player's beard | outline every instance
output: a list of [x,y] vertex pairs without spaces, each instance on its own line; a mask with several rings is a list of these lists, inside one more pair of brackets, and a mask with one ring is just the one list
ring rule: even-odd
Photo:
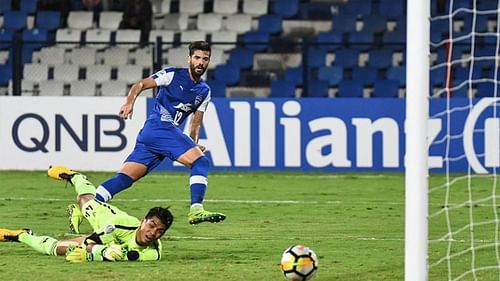
[[206,69],[205,67],[201,66],[196,66],[193,64],[191,64],[190,67],[190,71],[192,76],[195,80],[199,80],[201,76],[205,73]]

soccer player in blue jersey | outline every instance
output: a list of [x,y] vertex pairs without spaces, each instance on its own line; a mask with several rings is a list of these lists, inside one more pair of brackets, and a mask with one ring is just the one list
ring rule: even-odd
[[[202,204],[207,186],[207,179],[210,162],[204,154],[205,147],[198,143],[200,129],[204,115],[210,100],[210,88],[201,77],[205,72],[210,61],[211,49],[210,45],[204,41],[196,41],[189,44],[189,54],[187,58],[188,68],[167,67],[148,77],[139,81],[132,86],[129,92],[125,103],[121,108],[119,114],[121,118],[127,119],[132,117],[134,102],[138,95],[144,90],[158,87],[154,109],[137,136],[135,148],[125,161],[120,170],[115,176],[102,183],[97,189],[96,199],[102,202],[107,202],[116,194],[128,188],[136,181],[146,175],[158,165],[165,157],[191,168],[191,175],[189,180],[191,197],[191,205],[187,220],[191,224],[197,224],[203,222],[220,222],[227,217],[222,213],[205,211]],[[78,225],[81,220],[76,208],[70,206],[69,212],[72,218],[71,228],[74,232],[78,232]],[[191,114],[193,114],[190,124],[190,136],[185,135],[178,127]]]

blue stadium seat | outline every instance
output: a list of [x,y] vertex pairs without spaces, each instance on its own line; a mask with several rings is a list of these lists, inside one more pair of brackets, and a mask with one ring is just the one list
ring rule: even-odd
[[298,66],[300,67],[295,67],[287,68],[285,71],[284,76],[284,80],[289,81],[294,83],[294,85],[299,86],[303,84],[303,71],[302,67]]
[[329,83],[328,81],[320,80],[311,80],[310,82],[309,80],[308,88],[307,97],[328,97],[328,87]]
[[205,82],[210,86],[211,90],[211,97],[226,97],[226,86],[223,82],[215,80],[210,80]]
[[339,48],[342,47],[343,43],[343,33],[339,31],[326,31],[322,32],[319,32],[316,38],[316,42],[319,43],[317,47],[322,48],[328,50],[334,50]]
[[393,56],[393,51],[390,49],[382,48],[384,49],[377,49],[369,51],[368,67],[369,66],[370,66],[378,68],[387,68],[391,66],[392,66]]
[[482,67],[480,68],[494,67],[495,65],[495,61],[497,58],[496,53],[495,46],[494,46],[490,48],[478,48],[474,49],[474,67]]
[[[453,76],[453,87],[457,86],[470,78],[469,77],[471,71],[469,67],[455,67],[452,72]],[[472,80],[483,78],[482,75],[482,70],[478,65],[477,68],[475,63],[474,66],[471,79],[474,79]]]
[[379,80],[375,82],[372,97],[376,97],[393,98],[399,97],[398,91],[399,89],[398,81],[392,80]]
[[477,4],[477,10],[483,11],[488,10],[497,10],[497,5],[499,4],[495,1],[478,1]]
[[355,80],[361,81],[364,86],[370,86],[374,84],[377,79],[377,69],[373,67],[365,66],[367,67],[354,67],[352,70],[352,79]]
[[237,48],[231,49],[229,56],[229,63],[237,65],[241,68],[244,69],[252,68],[254,56],[254,51],[250,49],[241,47]]
[[275,0],[273,3],[272,9],[273,13],[280,16],[284,18],[289,18],[294,16],[298,14],[299,8],[299,0]]
[[443,87],[446,83],[446,68],[445,68],[439,67],[441,68],[435,68],[430,70],[430,74],[429,79],[430,77],[430,83],[432,87]]
[[464,22],[463,30],[467,32],[472,32],[473,28],[472,29],[474,21],[475,20],[474,30],[477,32],[487,32],[488,30],[488,22],[490,15],[484,15],[476,14],[475,18],[472,14],[460,14],[460,17],[458,17],[458,20],[463,20]]
[[362,19],[363,23],[363,28],[362,30],[366,32],[379,33],[383,32],[387,30],[387,20],[385,16],[383,16],[376,14],[372,14],[374,15],[364,15]]
[[9,82],[12,78],[12,65],[8,64],[0,64],[0,86],[7,86]]
[[360,50],[370,50],[374,42],[374,37],[372,32],[360,31],[352,31],[354,32],[349,32],[349,38],[348,42],[350,47]]
[[267,49],[267,45],[269,42],[269,34],[265,32],[257,31],[252,31],[244,33],[244,38],[245,46],[250,49],[257,51],[264,51]]
[[37,6],[37,0],[21,0],[20,3],[20,11],[22,11],[29,14],[33,14],[36,12]]
[[404,32],[394,31],[392,32],[384,32],[383,35],[383,41],[384,47],[391,48],[399,48],[403,47],[406,42],[406,36]]
[[[477,98],[490,97],[494,97],[495,93],[495,84],[491,82],[482,82],[484,83],[479,83],[476,85],[477,91],[475,97]],[[500,96],[499,87],[497,84],[497,97]]]
[[23,30],[22,35],[22,39],[26,46],[28,46],[34,48],[40,48],[44,46],[48,43],[48,31],[44,29],[40,29],[34,28],[36,29],[29,29]]
[[379,7],[379,14],[385,16],[389,18],[396,18],[406,14],[406,12],[405,5],[406,1],[394,0],[380,0]]
[[7,29],[2,28],[1,30],[0,28],[0,50],[10,48],[11,45],[13,40],[14,40],[15,33],[13,30]]
[[272,80],[271,83],[270,97],[284,97],[291,98],[295,97],[295,85],[292,81],[282,80]]
[[321,80],[328,81],[329,86],[335,86],[339,84],[342,81],[343,77],[343,71],[344,71],[343,67],[337,66],[323,66],[319,68],[318,73],[318,79]]
[[325,49],[317,48],[309,48],[308,51],[308,68],[315,67],[325,66],[326,57],[326,53],[327,53]]
[[394,66],[396,67],[392,67],[387,70],[387,79],[390,80],[395,80],[399,82],[399,86],[403,88],[406,84],[406,70],[405,66]]
[[363,87],[360,81],[352,80],[344,80],[339,83],[338,91],[336,95],[336,97],[340,97],[355,98],[363,97]]
[[359,52],[358,50],[350,49],[340,49],[336,51],[335,52],[335,59],[333,65],[341,66],[346,67],[351,67],[358,66],[359,60]]
[[263,15],[258,18],[258,23],[259,31],[271,34],[276,34],[281,32],[282,30],[282,22],[283,20],[281,16],[277,15],[270,14],[268,15]]
[[336,31],[347,32],[355,31],[356,29],[356,18],[351,15],[350,15],[338,14],[340,15],[336,15],[332,18],[333,22],[332,30]]
[[311,3],[300,3],[299,12],[299,18],[305,20],[327,20],[331,19],[332,14],[331,10],[336,8],[337,4],[334,3],[309,2]]
[[340,5],[339,10],[339,14],[349,15],[354,17],[368,15],[372,14],[372,1],[360,0],[351,0],[346,2],[342,5]]
[[215,80],[223,82],[226,85],[234,85],[239,81],[240,77],[240,69],[238,65],[232,64],[228,63],[230,64],[220,64],[215,67],[214,74]]
[[0,13],[5,13],[3,12],[8,11],[12,9],[12,0],[4,0],[0,1]]
[[26,28],[27,22],[26,24],[27,19],[27,15],[25,12],[17,11],[6,11],[4,14],[4,19],[3,28],[8,29],[16,30],[20,30]]
[[38,11],[36,15],[36,23],[35,25],[37,28],[51,30],[49,31],[55,30],[59,28],[60,24],[61,13],[58,11]]

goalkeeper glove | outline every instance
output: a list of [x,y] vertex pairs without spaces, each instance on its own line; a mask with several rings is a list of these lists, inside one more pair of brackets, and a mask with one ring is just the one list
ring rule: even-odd
[[92,249],[92,254],[94,258],[94,260],[115,261],[121,261],[125,259],[127,252],[125,248],[123,248],[119,245],[103,246],[105,245],[95,245]]
[[93,258],[92,254],[87,252],[85,247],[72,245],[66,249],[65,256],[66,254],[66,260],[70,262],[82,262],[91,261],[94,259]]

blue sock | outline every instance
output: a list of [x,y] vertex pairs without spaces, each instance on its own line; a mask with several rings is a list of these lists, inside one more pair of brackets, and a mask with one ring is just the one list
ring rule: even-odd
[[202,156],[193,163],[191,167],[190,187],[191,195],[191,205],[196,204],[202,204],[207,186],[207,181],[208,171],[210,164],[209,160],[204,156]]
[[127,175],[123,173],[116,173],[115,176],[102,183],[96,190],[96,200],[103,202],[108,202],[116,194],[130,187],[133,183],[133,179]]

